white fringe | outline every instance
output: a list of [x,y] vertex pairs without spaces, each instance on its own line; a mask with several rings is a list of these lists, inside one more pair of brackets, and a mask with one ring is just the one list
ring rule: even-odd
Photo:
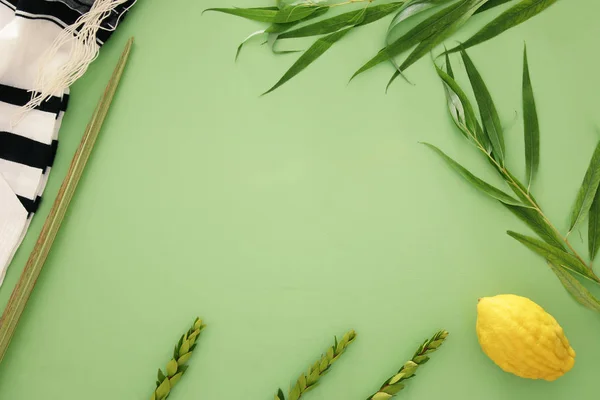
[[[117,7],[129,0],[96,0],[90,10],[77,19],[75,23],[65,28],[55,40],[51,46],[44,54],[40,60],[38,74],[32,92],[32,98],[22,109],[18,118],[19,122],[27,112],[40,105],[54,95],[62,93],[76,81],[83,76],[92,62],[98,57],[99,47],[97,43],[97,33],[100,29],[114,31],[118,23],[114,27],[106,28],[101,26],[102,22],[114,12]],[[70,46],[70,52],[68,60],[57,69],[53,62],[62,46]],[[124,12],[118,18],[120,19]]]

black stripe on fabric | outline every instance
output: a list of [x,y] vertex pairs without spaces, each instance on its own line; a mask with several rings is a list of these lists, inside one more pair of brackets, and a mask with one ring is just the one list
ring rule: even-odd
[[18,0],[0,0],[0,4],[2,4],[13,10],[15,10],[17,6],[18,2]]
[[28,138],[6,132],[0,131],[0,158],[17,163],[44,170],[51,165],[55,158],[58,142],[55,141],[50,145],[38,142]]
[[[0,84],[0,101],[9,104],[17,106],[24,106],[32,99],[32,93],[24,89],[9,86]],[[69,96],[66,93],[62,98],[53,96],[36,108],[37,110],[57,114],[62,111],[66,111]]]
[[20,196],[17,195],[17,197],[25,209],[31,214],[36,213],[39,208],[41,201],[41,197],[37,196],[35,200],[33,200]]
[[[63,28],[74,23],[82,14],[72,9],[60,1],[23,0],[18,0],[16,15],[24,18],[36,20],[36,19],[45,20],[52,22]],[[97,37],[100,45],[106,42],[112,34],[112,23],[116,23],[116,18],[107,18],[102,24],[103,29],[98,30]],[[133,0],[131,0],[121,5],[116,7],[114,14],[117,16],[122,13],[133,4]],[[123,19],[124,15],[120,18]]]
[[100,29],[97,34],[97,38],[104,44],[111,36],[116,28],[118,24],[121,24],[127,15],[128,10],[134,5],[136,0],[129,0],[122,4],[117,6],[113,12],[113,16],[110,17],[103,21],[102,26],[105,29]]
[[17,6],[18,11],[20,11],[32,14],[29,18],[36,19],[39,15],[40,19],[49,19],[47,18],[41,18],[44,16],[56,18],[60,20],[66,25],[70,25],[74,23],[80,15],[79,13],[71,9],[66,5],[58,1],[23,0],[19,0]]
[[62,104],[61,111],[65,112],[67,110],[70,98],[70,95],[65,93],[62,98]]
[[53,140],[50,147],[51,147],[51,151],[46,167],[50,167],[53,166],[56,156],[58,149],[58,142],[57,140]]

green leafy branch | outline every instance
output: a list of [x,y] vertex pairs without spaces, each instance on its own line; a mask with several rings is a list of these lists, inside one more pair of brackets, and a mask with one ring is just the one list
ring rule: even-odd
[[[526,49],[524,50],[522,92],[527,186],[523,185],[508,168],[505,163],[505,148],[502,128],[495,105],[482,77],[465,50],[461,49],[461,55],[479,110],[480,123],[468,98],[455,79],[447,51],[445,57],[446,71],[436,65],[436,70],[443,83],[450,113],[454,122],[462,133],[484,156],[512,190],[517,199],[480,179],[431,144],[425,144],[440,155],[445,162],[475,188],[500,202],[534,231],[541,240],[509,231],[508,234],[533,251],[545,258],[567,291],[581,304],[596,311],[600,311],[600,302],[576,278],[583,278],[596,283],[600,283],[600,279],[593,271],[592,262],[600,247],[600,202],[598,190],[600,183],[600,142],[597,146],[572,209],[570,225],[567,234],[563,235],[548,218],[530,191],[531,186],[534,181],[539,164],[539,153],[540,129],[530,76]],[[568,239],[569,234],[589,213],[588,236],[588,244],[591,262],[587,263],[581,255],[573,248]]]
[[200,318],[196,318],[193,324],[190,328],[180,339],[178,343],[174,348],[173,357],[167,364],[165,371],[164,373],[160,368],[157,375],[156,388],[151,396],[151,400],[161,400],[165,399],[170,395],[171,391],[188,369],[187,363],[197,345],[196,341],[205,326]]
[[448,335],[447,331],[442,330],[434,334],[432,338],[426,340],[416,351],[411,360],[407,361],[397,373],[385,381],[377,392],[367,398],[367,400],[387,400],[393,397],[405,387],[405,381],[414,377],[416,372],[419,367],[430,360],[428,355],[436,351],[444,342]]
[[[325,354],[308,369],[306,373],[302,373],[296,382],[294,386],[289,389],[287,400],[298,400],[304,394],[317,386],[319,380],[328,372],[331,367],[345,351],[350,344],[355,340],[356,334],[353,329],[344,335],[340,341],[335,338],[335,343],[327,350]],[[286,400],[283,392],[280,388],[274,398],[276,400]]]
[[[336,3],[311,0],[277,0],[277,6],[248,8],[211,8],[204,11],[215,11],[270,24],[269,27],[252,33],[244,39],[237,49],[236,59],[247,42],[256,37],[266,37],[273,52],[278,54],[298,52],[296,50],[276,51],[276,44],[279,40],[325,35],[318,38],[265,94],[270,93],[297,75],[320,57],[336,43],[354,29],[377,21],[395,12],[396,13],[387,31],[385,41],[386,46],[354,73],[351,79],[384,62],[390,62],[394,67],[394,72],[387,86],[417,61],[430,52],[464,25],[472,16],[514,0],[406,0],[374,5],[377,0],[349,0]],[[489,40],[507,30],[524,22],[538,14],[558,0],[521,0],[503,12],[462,44],[462,48],[466,49]],[[441,9],[403,34],[398,33],[410,18],[432,8]],[[357,3],[365,3],[360,9],[347,12],[309,24],[305,23],[328,13],[332,8],[348,6],[352,7]],[[399,65],[395,58],[412,49],[411,53]],[[461,47],[457,46],[447,51],[451,53],[459,51]],[[299,24],[305,24],[297,29],[291,30]]]

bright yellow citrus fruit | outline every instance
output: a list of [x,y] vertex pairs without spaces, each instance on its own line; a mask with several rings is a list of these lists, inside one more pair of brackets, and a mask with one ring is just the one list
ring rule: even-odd
[[480,299],[477,306],[478,315],[476,328],[479,342],[485,354],[497,364],[502,370],[524,378],[534,379],[555,380],[570,370],[574,365],[576,355],[564,334],[563,330],[554,318],[541,307],[529,299],[514,295],[500,295]]

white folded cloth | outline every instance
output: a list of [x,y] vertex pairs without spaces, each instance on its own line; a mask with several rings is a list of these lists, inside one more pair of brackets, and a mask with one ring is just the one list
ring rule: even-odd
[[[58,146],[58,133],[69,99],[68,88],[50,94],[50,98],[25,114],[23,108],[31,99],[37,84],[41,65],[44,64],[46,73],[56,70],[69,59],[72,44],[62,45],[50,59],[46,58],[47,52],[66,27],[72,25],[83,13],[88,12],[93,0],[78,1],[64,0],[0,0],[0,286],[3,281],[7,269],[26,232],[32,218],[39,205]],[[103,24],[97,35],[97,44],[102,45],[114,30],[114,25],[108,25],[109,20],[116,24],[131,5],[133,1],[120,4]]]

